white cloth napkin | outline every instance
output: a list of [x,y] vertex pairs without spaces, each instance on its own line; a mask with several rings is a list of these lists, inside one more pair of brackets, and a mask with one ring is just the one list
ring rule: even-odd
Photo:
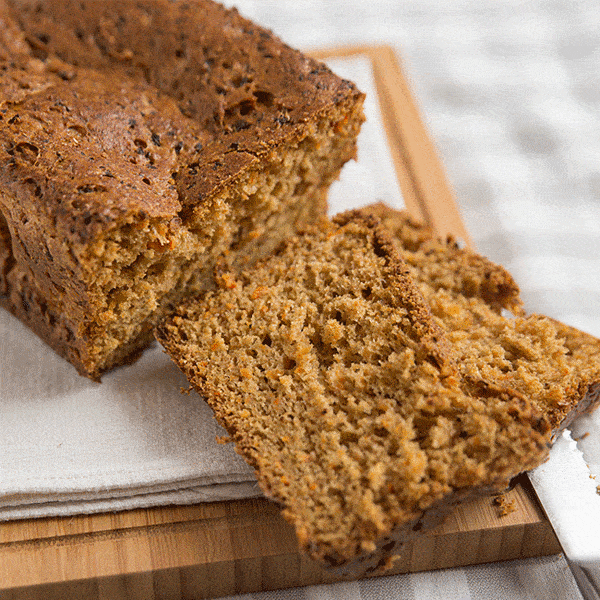
[[[223,434],[207,405],[194,393],[185,396],[180,390],[189,388],[185,379],[158,345],[148,350],[136,364],[118,369],[104,376],[100,385],[80,376],[16,319],[0,308],[0,520],[76,514],[256,496],[260,494],[252,470],[235,454],[231,445],[217,444],[216,437]],[[344,76],[355,80],[368,95],[366,110],[368,119],[359,137],[359,162],[349,164],[331,193],[331,211],[336,212],[356,206],[356,197],[367,201],[377,189],[377,198],[399,207],[402,203],[375,98],[375,90],[368,59],[336,60],[336,66]]]

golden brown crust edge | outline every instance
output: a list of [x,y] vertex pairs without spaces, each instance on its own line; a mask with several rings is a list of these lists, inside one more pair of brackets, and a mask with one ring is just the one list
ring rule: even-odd
[[[468,248],[462,248],[452,236],[441,238],[426,224],[414,218],[406,210],[396,210],[380,202],[363,207],[361,212],[373,215],[380,219],[393,237],[402,241],[403,247],[410,252],[435,257],[436,253],[441,253],[457,263],[457,269],[468,270],[471,274],[468,283],[464,282],[459,292],[468,297],[475,296],[480,298],[496,311],[509,310],[516,315],[523,314],[522,302],[520,298],[520,289],[512,276],[505,268]],[[457,281],[461,280],[461,273],[457,272]],[[476,285],[473,280],[479,280]]]
[[413,326],[418,332],[424,346],[442,369],[450,362],[450,350],[442,330],[434,323],[429,309],[423,297],[414,283],[409,270],[399,254],[388,231],[378,218],[358,210],[352,210],[336,215],[333,219],[333,223],[342,226],[352,221],[362,223],[372,232],[373,244],[376,254],[385,258],[388,265],[393,268],[394,275],[397,281],[397,289],[403,294],[403,301],[411,316]]

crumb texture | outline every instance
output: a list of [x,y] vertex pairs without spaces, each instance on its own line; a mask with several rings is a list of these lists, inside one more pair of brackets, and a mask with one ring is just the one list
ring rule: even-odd
[[425,510],[438,511],[473,493],[505,488],[513,475],[540,463],[546,455],[550,428],[537,407],[517,392],[486,385],[482,376],[470,381],[460,377],[457,354],[412,277],[410,267],[401,260],[390,238],[373,217],[353,213],[291,240],[247,274],[221,273],[219,288],[181,305],[157,330],[158,338],[212,408],[235,442],[237,450],[254,466],[264,493],[282,503],[284,516],[295,526],[302,548],[329,565],[339,566],[394,547],[395,531],[420,519]]
[[462,379],[475,385],[485,382],[486,388],[502,389],[533,401],[549,419],[555,435],[571,421],[578,412],[597,404],[597,390],[600,379],[600,340],[542,315],[527,315],[523,309],[516,283],[504,268],[467,249],[460,249],[452,239],[439,241],[426,226],[413,220],[406,214],[379,204],[368,208],[363,212],[380,217],[393,238],[397,248],[429,305],[439,325],[444,330],[458,357],[457,365]]

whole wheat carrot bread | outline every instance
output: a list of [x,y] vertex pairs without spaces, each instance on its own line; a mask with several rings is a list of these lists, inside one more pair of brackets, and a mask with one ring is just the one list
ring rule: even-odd
[[513,476],[544,461],[552,434],[547,415],[522,393],[490,384],[482,377],[462,378],[458,362],[464,358],[432,313],[387,232],[376,218],[357,212],[291,239],[249,273],[220,272],[220,287],[187,301],[157,327],[157,337],[227,430],[240,454],[254,467],[263,492],[283,505],[283,515],[295,528],[302,549],[325,564],[361,573],[388,564],[398,541],[413,531],[440,520],[452,505],[471,497],[505,489]]
[[328,68],[287,46],[272,34],[211,0],[100,0],[92,3],[67,0],[0,0],[0,304],[15,314],[88,377],[97,378],[103,372],[134,357],[152,338],[152,326],[163,310],[188,292],[213,286],[212,270],[219,255],[239,269],[271,251],[280,241],[324,215],[327,190],[345,162],[355,156],[357,134],[363,120],[362,95],[353,84],[334,75]]

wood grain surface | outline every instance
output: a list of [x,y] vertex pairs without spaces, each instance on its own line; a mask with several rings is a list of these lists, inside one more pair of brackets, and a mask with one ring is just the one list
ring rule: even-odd
[[[0,524],[0,600],[29,599],[93,600],[186,599],[213,598],[230,594],[330,582],[336,579],[299,553],[293,531],[274,504],[261,498],[181,507],[165,507],[97,515],[6,522]],[[405,544],[390,574],[434,569],[558,553],[561,549],[525,477],[499,502],[487,497],[458,507],[442,525]],[[450,233],[470,243],[439,158],[425,128],[396,55],[389,47],[360,47],[313,53],[320,58],[361,54],[371,59],[382,113],[407,209],[429,222],[440,235]]]

